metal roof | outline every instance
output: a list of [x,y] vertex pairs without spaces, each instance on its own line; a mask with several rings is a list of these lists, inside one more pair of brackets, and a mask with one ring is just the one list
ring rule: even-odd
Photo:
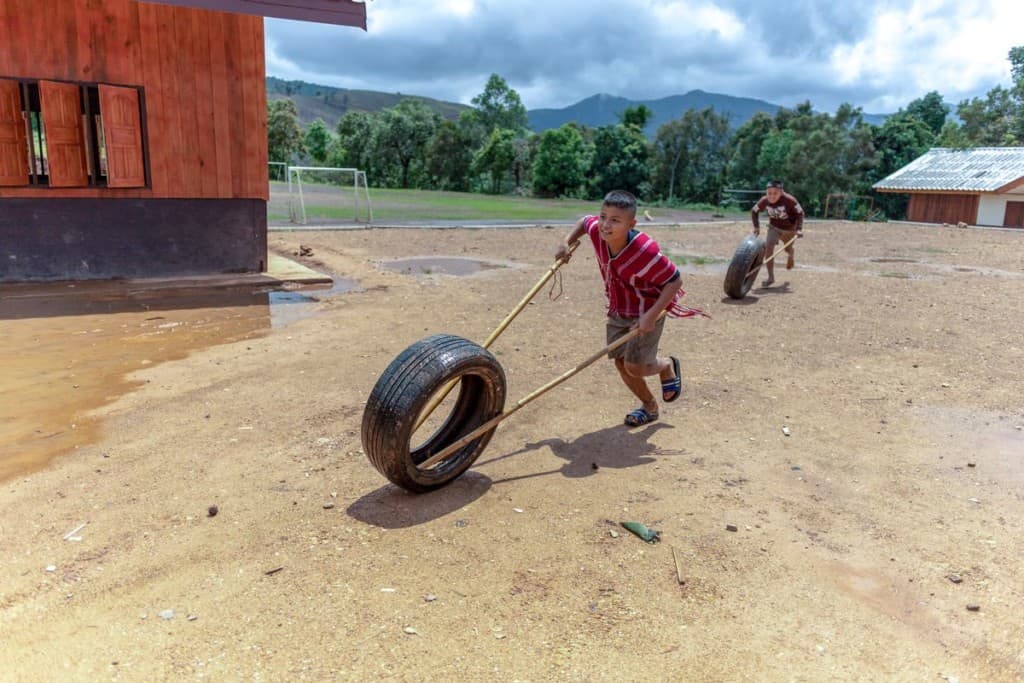
[[366,30],[366,4],[350,0],[144,0],[149,2],[218,11],[314,22],[358,27]]
[[1024,147],[984,147],[967,149],[933,148],[920,157],[872,186],[876,190],[903,192],[930,191],[977,192],[1004,192],[1024,183]]

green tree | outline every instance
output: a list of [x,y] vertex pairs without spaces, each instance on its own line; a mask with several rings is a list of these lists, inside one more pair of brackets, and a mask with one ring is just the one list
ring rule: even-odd
[[687,110],[680,119],[668,122],[660,127],[655,137],[652,163],[654,170],[653,183],[656,193],[672,202],[680,196],[684,201],[718,203],[724,183],[727,157],[726,153],[730,138],[727,116],[715,113],[711,107],[700,111]]
[[585,182],[585,171],[588,165],[584,140],[578,128],[571,124],[566,124],[557,129],[549,129],[540,134],[536,152],[533,159],[532,186],[535,194],[545,197],[578,197]]
[[864,173],[876,164],[871,139],[871,129],[863,123],[860,109],[843,103],[834,115],[813,113],[808,107],[790,122],[790,128],[795,134],[783,170],[783,175],[788,189],[794,192],[806,209],[813,213],[819,213],[823,210],[827,195],[831,193],[858,194],[864,192]]
[[776,129],[766,135],[758,155],[756,165],[758,177],[768,180],[778,180],[784,178],[786,163],[790,155],[795,135],[793,131]]
[[433,179],[433,184],[441,190],[467,191],[470,187],[469,181],[473,158],[473,140],[467,129],[455,122],[446,120],[440,122],[425,150],[427,169]]
[[648,123],[653,117],[654,112],[645,105],[641,104],[640,105],[628,107],[619,116],[621,125],[634,126],[642,130],[646,127]]
[[[874,128],[873,144],[878,156],[878,164],[867,176],[867,183],[873,183],[884,178],[918,158],[932,147],[936,139],[929,125],[923,120],[906,112],[902,112],[887,118],[882,126]],[[878,207],[890,218],[900,218],[905,216],[908,200],[907,194],[876,193],[875,200]]]
[[307,151],[313,160],[321,164],[326,161],[332,137],[330,132],[326,124],[321,118],[317,118],[309,126],[305,134],[304,143]]
[[296,155],[304,154],[303,133],[299,120],[297,108],[293,100],[289,99],[268,100],[267,106],[268,156],[270,161],[290,163]]
[[1013,47],[1009,52],[1009,59],[1011,63],[1011,73],[1013,82],[1012,91],[1017,104],[1013,133],[1018,145],[1024,145],[1024,46]]
[[1021,143],[1016,136],[1017,120],[1020,108],[1015,99],[1013,91],[997,86],[988,92],[985,99],[977,98],[961,101],[957,108],[957,114],[961,121],[961,133],[969,146],[1014,146]]
[[1012,85],[1008,88],[997,86],[988,92],[985,98],[975,98],[961,101],[957,107],[957,115],[962,123],[958,127],[946,126],[940,134],[940,142],[946,146],[963,147],[986,146],[1024,146],[1024,46],[1010,48],[1008,55],[1011,67]]
[[337,136],[336,143],[332,145],[328,159],[332,166],[357,168],[366,171],[368,180],[372,179],[374,184],[382,184],[383,178],[379,176],[374,166],[375,156],[375,146],[377,137],[378,121],[375,116],[366,112],[349,110],[339,121],[336,127]]
[[532,164],[534,144],[533,139],[537,136],[534,135],[529,138],[521,137],[517,137],[513,142],[514,152],[512,168],[513,191],[520,194],[528,184],[532,171]]
[[507,82],[497,74],[491,74],[482,93],[472,98],[471,102],[475,109],[475,117],[483,129],[484,134],[488,135],[494,128],[509,129],[518,133],[527,128],[527,112],[517,92],[508,86]]
[[787,190],[796,196],[810,213],[818,213],[823,207],[829,193],[861,194],[867,191],[867,174],[877,163],[873,142],[872,128],[863,122],[861,110],[844,103],[839,107],[834,115],[815,112],[808,101],[791,110],[782,109],[775,117],[775,128],[765,136],[757,159],[758,173],[761,178],[784,180]]
[[476,155],[473,164],[473,170],[479,174],[485,174],[490,176],[490,193],[497,194],[501,192],[502,182],[506,176],[511,173],[516,154],[514,142],[516,138],[514,130],[495,127]]
[[414,174],[414,163],[417,170],[426,170],[425,150],[441,120],[439,115],[419,100],[407,98],[392,107],[382,110],[378,116],[378,125],[374,142],[375,158],[387,168],[397,169],[397,184],[403,188],[409,188]]
[[774,129],[775,123],[771,116],[763,112],[758,112],[734,132],[729,144],[727,176],[730,186],[739,189],[762,189],[770,178],[760,174],[758,161],[766,138]]
[[936,91],[931,91],[921,98],[915,99],[907,105],[905,113],[925,123],[931,131],[933,136],[937,136],[941,131],[946,121],[950,107],[944,103],[942,96]]
[[599,197],[614,189],[626,190],[641,198],[650,193],[650,171],[649,162],[651,146],[641,129],[634,124],[621,124],[600,127],[594,130],[594,150],[590,168],[589,195]]

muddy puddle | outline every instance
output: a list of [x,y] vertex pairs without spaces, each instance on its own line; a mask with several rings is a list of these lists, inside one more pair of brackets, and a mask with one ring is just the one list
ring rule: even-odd
[[141,382],[128,377],[130,373],[213,346],[261,336],[272,330],[316,314],[318,299],[358,287],[352,280],[339,279],[330,287],[276,291],[244,289],[232,290],[206,290],[112,291],[110,287],[85,283],[41,288],[30,295],[0,291],[0,332],[5,348],[0,360],[0,481],[41,468],[53,458],[96,440],[102,424],[91,412],[119,398]]
[[435,256],[426,256],[422,257],[413,257],[381,262],[380,267],[386,270],[420,276],[426,276],[438,274],[452,276],[463,277],[476,275],[485,271],[511,267],[511,264],[461,257]]

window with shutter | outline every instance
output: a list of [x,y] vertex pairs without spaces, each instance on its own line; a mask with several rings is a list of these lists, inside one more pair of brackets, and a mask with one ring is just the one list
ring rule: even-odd
[[102,133],[105,143],[108,187],[141,187],[145,185],[145,168],[144,164],[138,91],[132,88],[118,87],[100,84],[99,89],[100,108],[102,121]]
[[22,102],[20,82],[0,79],[0,186],[24,186],[29,184],[29,171],[26,123]]
[[80,87],[76,84],[40,81],[39,88],[48,167],[49,185],[53,187],[80,187],[89,185],[81,94]]
[[72,82],[40,81],[0,76],[0,186],[24,186],[62,188],[83,187],[138,188],[147,186],[147,172],[143,88]]

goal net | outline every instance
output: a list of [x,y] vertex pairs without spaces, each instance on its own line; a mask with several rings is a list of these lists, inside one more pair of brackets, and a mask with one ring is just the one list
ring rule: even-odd
[[304,225],[311,224],[318,225],[353,222],[373,222],[372,209],[365,172],[355,168],[312,167],[307,166],[287,166],[285,170],[285,182],[271,182],[271,199],[267,217],[270,222],[286,220],[291,223]]

